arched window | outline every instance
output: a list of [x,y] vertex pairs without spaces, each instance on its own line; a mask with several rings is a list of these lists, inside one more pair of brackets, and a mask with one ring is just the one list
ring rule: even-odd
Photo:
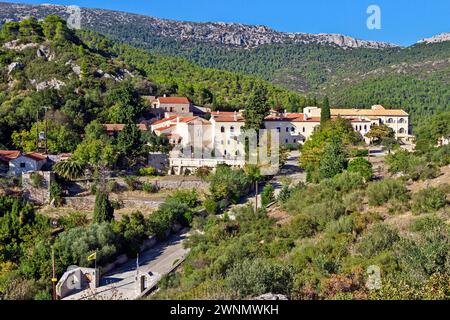
[[405,129],[403,128],[402,127],[399,131],[400,134],[405,134]]
[[230,128],[230,132],[233,133],[235,130],[234,126],[231,126]]
[[400,118],[399,121],[399,123],[403,124],[404,122],[405,124],[405,119],[404,118]]
[[223,125],[221,128],[221,133],[225,133],[225,128]]
[[391,118],[390,117],[387,121],[387,123],[391,124],[392,123],[395,121]]

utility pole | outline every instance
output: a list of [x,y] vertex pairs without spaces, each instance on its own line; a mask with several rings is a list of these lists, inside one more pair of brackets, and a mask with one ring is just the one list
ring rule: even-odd
[[56,266],[54,249],[52,246],[52,285],[53,293],[52,291],[53,296],[53,300],[57,300],[56,289],[56,284],[57,280],[56,275]]
[[255,184],[255,191],[256,189],[255,194],[255,212],[257,212],[258,208],[258,179]]
[[39,152],[39,125],[38,127],[39,119],[39,110],[37,110],[36,113],[36,152]]
[[45,106],[47,107],[44,107],[45,111],[45,153],[47,156],[48,152],[48,137],[47,139],[48,132],[48,127],[47,112],[49,107]]

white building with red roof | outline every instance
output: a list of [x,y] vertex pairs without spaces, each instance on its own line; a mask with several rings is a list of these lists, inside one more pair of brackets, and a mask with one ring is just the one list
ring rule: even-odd
[[156,98],[152,102],[152,107],[150,111],[152,113],[158,117],[169,117],[174,115],[183,116],[193,116],[193,105],[188,98],[184,97],[170,97],[165,96]]
[[4,150],[0,150],[0,160],[3,164],[8,163],[8,173],[18,176],[22,175],[24,173],[41,170],[43,166],[47,163],[47,156],[36,152],[22,153],[19,151]]

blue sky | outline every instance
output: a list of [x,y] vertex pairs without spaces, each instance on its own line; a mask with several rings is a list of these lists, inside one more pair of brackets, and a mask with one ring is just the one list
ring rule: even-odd
[[[136,13],[171,19],[204,22],[212,21],[235,22],[250,24],[262,24],[281,31],[317,33],[341,33],[362,39],[391,42],[403,45],[410,45],[423,38],[443,32],[450,32],[450,0],[308,0],[145,0],[129,0],[125,1],[107,0],[67,0],[46,1],[26,0],[15,1],[1,0],[0,1],[38,4],[43,3],[50,3],[110,9]],[[373,4],[379,6],[381,10],[381,30],[369,30],[366,25],[368,15],[366,11],[368,6]]]

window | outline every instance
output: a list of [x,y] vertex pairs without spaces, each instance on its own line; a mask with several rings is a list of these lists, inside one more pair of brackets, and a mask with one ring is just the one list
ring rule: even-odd
[[295,132],[295,128],[293,127],[291,127],[291,132]]
[[289,132],[289,128],[287,126],[286,131],[288,134]]
[[277,127],[277,131],[280,133],[281,132],[281,128],[279,127]]
[[221,133],[225,133],[225,128],[223,125],[221,128]]
[[365,125],[364,128],[365,131],[367,131],[367,125]]
[[402,124],[405,123],[405,119],[404,118],[400,118],[398,122]]
[[289,142],[288,138],[287,140],[286,138],[285,143],[288,144]]
[[304,134],[306,132],[306,128],[304,126],[302,130],[303,132]]
[[230,145],[231,143],[230,139],[229,141],[228,139],[227,144]]
[[297,140],[295,139],[292,141],[295,143],[297,143]]
[[232,125],[230,128],[230,132],[233,133],[235,129]]
[[26,168],[26,163],[22,162],[20,164],[20,168]]
[[402,127],[399,131],[400,134],[405,134],[405,129],[403,128]]

